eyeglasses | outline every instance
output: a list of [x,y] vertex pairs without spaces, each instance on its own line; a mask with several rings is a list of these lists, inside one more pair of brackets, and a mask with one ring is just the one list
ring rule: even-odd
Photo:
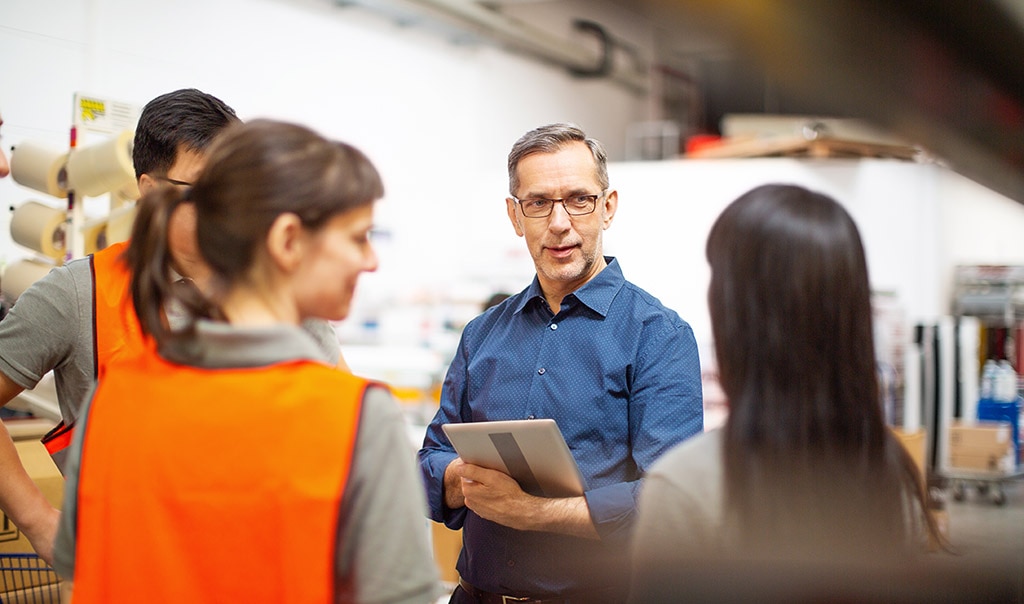
[[581,216],[595,212],[597,200],[607,194],[607,189],[599,194],[574,195],[569,197],[553,199],[541,198],[519,199],[513,196],[511,197],[515,203],[519,204],[524,216],[534,218],[548,217],[552,213],[555,203],[561,203],[567,214],[571,216]]
[[170,178],[162,176],[156,176],[157,179],[168,183],[174,185],[179,186],[192,187],[193,183],[188,182]]

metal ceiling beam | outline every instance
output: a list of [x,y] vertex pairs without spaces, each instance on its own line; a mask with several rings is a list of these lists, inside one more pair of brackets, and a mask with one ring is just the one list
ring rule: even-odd
[[460,31],[473,40],[495,44],[565,68],[576,77],[599,77],[606,78],[637,94],[646,94],[649,88],[649,69],[632,53],[630,63],[624,66],[613,60],[612,53],[625,48],[599,24],[579,19],[575,25],[581,36],[595,37],[601,50],[595,54],[590,44],[583,44],[579,39],[562,39],[527,23],[471,0],[335,0],[339,6],[359,6],[380,12],[404,24],[446,28],[454,34]]

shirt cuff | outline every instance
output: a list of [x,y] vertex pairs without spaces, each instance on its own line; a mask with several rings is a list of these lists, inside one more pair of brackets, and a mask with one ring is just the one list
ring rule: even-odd
[[631,535],[637,514],[637,497],[642,480],[619,483],[587,491],[584,495],[586,499],[594,527],[603,541],[627,541]]

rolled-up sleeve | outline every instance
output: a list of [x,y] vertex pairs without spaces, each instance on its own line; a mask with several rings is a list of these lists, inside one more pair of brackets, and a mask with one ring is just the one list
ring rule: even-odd
[[703,402],[698,351],[692,330],[687,323],[680,321],[674,323],[665,318],[652,321],[641,338],[629,404],[629,426],[632,460],[641,476],[639,480],[614,484],[588,491],[586,495],[591,517],[602,540],[628,540],[637,516],[639,495],[644,475],[661,456],[675,445],[703,431]]

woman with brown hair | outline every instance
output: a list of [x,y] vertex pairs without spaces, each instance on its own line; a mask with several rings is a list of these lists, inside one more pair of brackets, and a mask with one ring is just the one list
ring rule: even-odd
[[[708,299],[720,381],[730,410],[724,427],[693,437],[662,457],[650,471],[641,498],[638,524],[633,543],[633,598],[639,602],[658,600],[667,584],[679,585],[665,574],[700,569],[709,573],[726,568],[751,574],[731,578],[738,584],[756,585],[781,568],[805,570],[816,564],[888,564],[924,547],[928,533],[938,534],[927,508],[923,482],[917,468],[883,421],[876,372],[869,279],[863,247],[854,220],[833,198],[797,186],[764,185],[745,193],[728,206],[713,225],[705,248],[712,273]],[[719,588],[734,595],[727,580]]]
[[[143,328],[154,343],[146,352],[111,366],[100,380],[74,439],[56,556],[58,571],[75,582],[74,602],[430,602],[436,595],[437,577],[427,544],[424,496],[400,413],[387,388],[341,371],[324,360],[315,340],[300,325],[308,319],[342,320],[348,313],[359,274],[378,267],[370,240],[374,202],[384,194],[381,179],[371,162],[355,147],[326,139],[301,125],[259,120],[231,127],[210,147],[208,164],[190,189],[164,187],[142,198],[127,257],[132,271],[132,297]],[[168,250],[167,221],[182,203],[192,204],[196,217],[196,242],[212,274],[207,296],[177,278]]]

